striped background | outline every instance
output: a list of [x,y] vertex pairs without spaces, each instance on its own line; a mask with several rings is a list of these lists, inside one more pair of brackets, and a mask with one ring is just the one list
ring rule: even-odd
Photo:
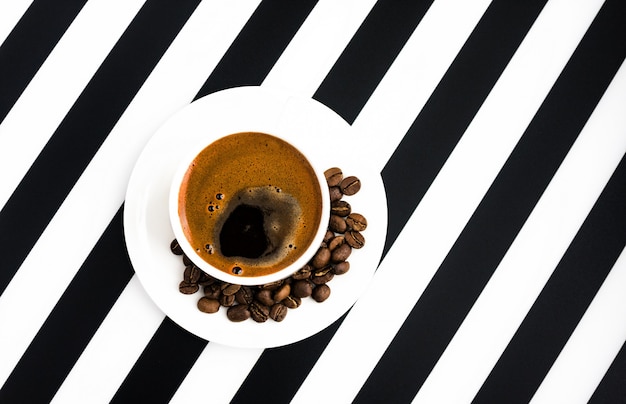
[[[197,402],[282,402],[371,403],[583,403],[626,403],[626,160],[626,3],[619,0],[493,0],[378,1],[368,0],[233,1],[205,0],[13,0],[0,2],[0,387],[0,403]],[[319,100],[339,113],[363,139],[364,164],[379,166],[388,193],[389,225],[384,255],[370,288],[346,316],[312,338],[284,347],[264,350],[231,348],[202,340],[179,328],[155,307],[135,277],[125,250],[122,225],[124,191],[134,163],[151,134],[172,114],[196,98],[240,84],[276,87]]]

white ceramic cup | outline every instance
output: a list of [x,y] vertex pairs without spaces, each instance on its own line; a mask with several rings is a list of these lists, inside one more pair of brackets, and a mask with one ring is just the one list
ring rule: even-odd
[[[182,159],[174,175],[169,192],[169,216],[173,232],[184,253],[193,263],[210,276],[225,282],[243,285],[261,285],[287,278],[308,263],[319,248],[327,231],[330,214],[330,196],[323,169],[307,158],[308,162],[314,171],[321,195],[321,201],[322,206],[319,226],[311,243],[295,262],[280,270],[269,274],[258,276],[242,276],[227,273],[213,266],[202,258],[191,245],[184,233],[179,213],[179,194],[183,179],[191,163],[196,157],[208,144],[198,144],[191,147],[185,158]],[[306,158],[307,152],[292,142],[287,142],[280,134],[267,133],[278,138],[299,150]],[[251,129],[250,132],[263,132],[263,131]]]

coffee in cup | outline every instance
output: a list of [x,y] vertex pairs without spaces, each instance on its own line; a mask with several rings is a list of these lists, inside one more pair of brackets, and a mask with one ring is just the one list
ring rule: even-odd
[[260,284],[272,279],[285,278],[298,269],[298,263],[305,263],[319,246],[327,225],[328,193],[324,178],[297,148],[276,136],[258,132],[244,132],[225,136],[208,145],[195,156],[173,188],[176,193],[176,218],[186,242],[180,244],[208,265],[208,273],[223,280],[247,284]]

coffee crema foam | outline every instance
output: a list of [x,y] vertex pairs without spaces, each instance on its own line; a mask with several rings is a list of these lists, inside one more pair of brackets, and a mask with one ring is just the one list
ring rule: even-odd
[[178,213],[185,236],[200,257],[214,267],[226,273],[246,277],[264,276],[281,270],[297,260],[311,244],[320,225],[322,205],[322,195],[316,174],[306,158],[290,144],[274,136],[257,132],[245,132],[226,136],[215,141],[200,152],[192,162],[184,175],[179,194]]

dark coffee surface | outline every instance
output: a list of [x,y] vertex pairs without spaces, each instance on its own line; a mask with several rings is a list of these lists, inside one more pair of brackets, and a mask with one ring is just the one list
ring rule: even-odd
[[264,275],[281,270],[298,259],[311,243],[319,226],[322,206],[320,186],[314,171],[304,156],[291,145],[274,136],[253,132],[247,132],[230,135],[215,141],[198,154],[190,166],[184,178],[179,195],[179,214],[186,237],[203,259],[222,271],[250,277]]
[[272,251],[273,247],[264,229],[264,217],[263,210],[259,207],[242,204],[237,206],[226,219],[219,232],[220,248],[220,253],[227,257],[231,257],[260,258],[265,254]]

